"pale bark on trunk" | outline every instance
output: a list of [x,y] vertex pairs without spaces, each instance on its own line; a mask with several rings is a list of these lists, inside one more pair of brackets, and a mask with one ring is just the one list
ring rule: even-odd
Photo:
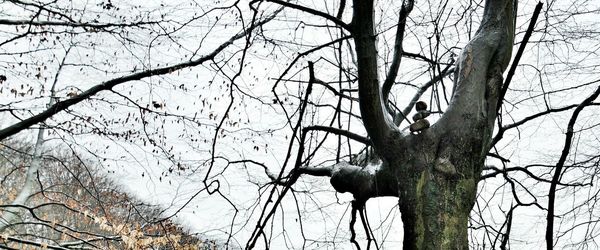
[[469,214],[475,201],[477,185],[491,141],[499,93],[503,80],[502,75],[510,60],[514,36],[516,9],[516,0],[487,0],[482,24],[474,37],[463,50],[456,64],[454,90],[450,105],[439,120],[429,128],[418,134],[404,134],[394,125],[385,109],[378,77],[377,51],[373,15],[373,1],[355,0],[354,5],[354,18],[351,24],[354,38],[358,65],[359,93],[361,115],[372,144],[383,162],[376,172],[371,172],[359,167],[347,165],[332,169],[331,182],[334,188],[341,192],[351,192],[358,201],[380,196],[397,196],[404,226],[404,249],[468,249],[467,227]]
[[[25,206],[31,195],[35,192],[36,180],[39,171],[42,165],[42,154],[43,146],[45,141],[44,136],[46,130],[44,127],[40,127],[37,133],[36,142],[34,146],[30,164],[27,170],[24,182],[15,199],[9,204],[12,206],[0,212],[0,233],[3,233],[7,228],[20,220],[19,210],[22,210],[17,206]],[[53,83],[50,89],[50,99],[46,105],[46,107],[51,107],[57,102],[56,93],[56,87],[62,68],[71,49],[70,47],[66,52],[62,60],[55,75]]]
[[0,215],[0,234],[4,232],[8,227],[19,221],[20,217],[19,212],[20,208],[16,207],[19,206],[25,205],[31,195],[33,194],[35,186],[35,181],[42,162],[41,158],[42,154],[41,152],[44,141],[44,134],[45,130],[43,128],[38,131],[36,142],[34,146],[34,150],[31,161],[26,174],[25,180],[21,189],[14,200],[12,201],[10,205],[15,207],[11,207],[4,209]]

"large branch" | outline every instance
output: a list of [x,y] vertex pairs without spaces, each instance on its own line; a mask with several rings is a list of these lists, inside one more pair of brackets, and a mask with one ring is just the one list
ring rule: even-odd
[[80,102],[85,100],[98,93],[105,90],[109,90],[118,85],[126,82],[138,80],[151,76],[167,74],[184,68],[196,66],[212,59],[226,48],[237,40],[246,36],[247,32],[270,21],[280,12],[276,11],[273,15],[270,16],[233,36],[210,53],[197,59],[182,63],[164,67],[148,70],[116,78],[110,80],[94,86],[90,88],[78,95],[71,98],[56,103],[40,113],[10,126],[0,130],[0,141],[36,124],[42,122],[56,114]]
[[[502,83],[502,74],[507,67],[511,57],[514,37],[516,14],[516,0],[487,0],[481,25],[474,37],[463,50],[457,62],[457,66],[454,91],[450,105],[444,114],[436,124],[442,129],[453,134],[459,134],[479,137],[487,147],[491,141],[491,135],[497,114],[496,108]],[[486,155],[482,151],[482,156]]]
[[330,182],[336,191],[342,193],[348,192],[352,194],[356,200],[364,202],[370,198],[384,196],[398,196],[398,190],[396,185],[382,185],[385,181],[389,177],[390,173],[383,170],[381,163],[363,166],[354,165],[347,162],[340,162],[330,166],[318,167],[303,167],[298,169],[298,173],[313,176],[322,176],[331,177]]
[[351,24],[354,32],[353,33],[357,58],[359,93],[359,101],[362,120],[366,130],[373,143],[374,147],[378,150],[385,148],[385,142],[395,127],[385,111],[378,79],[377,51],[376,46],[376,37],[374,27],[374,16],[373,1],[355,0],[353,6],[353,19]]

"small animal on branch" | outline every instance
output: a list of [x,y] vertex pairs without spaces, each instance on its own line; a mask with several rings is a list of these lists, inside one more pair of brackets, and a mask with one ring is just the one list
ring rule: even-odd
[[430,122],[425,118],[430,115],[430,111],[427,110],[427,105],[424,101],[420,101],[415,104],[415,108],[417,112],[412,118],[413,118],[414,123],[411,124],[409,128],[412,134],[413,133],[420,133],[424,130],[430,127]]

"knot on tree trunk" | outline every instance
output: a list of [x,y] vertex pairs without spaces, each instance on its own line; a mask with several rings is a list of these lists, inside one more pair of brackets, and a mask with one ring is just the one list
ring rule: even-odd
[[448,178],[456,178],[458,177],[458,173],[456,168],[448,158],[444,157],[441,157],[437,159],[435,163],[434,168],[437,172],[441,173]]
[[331,184],[337,192],[343,193],[348,192],[352,193],[354,197],[357,201],[365,201],[373,195],[373,191],[374,179],[376,171],[373,166],[369,165],[362,167],[352,165],[345,163],[340,163],[338,167],[334,170],[330,180]]

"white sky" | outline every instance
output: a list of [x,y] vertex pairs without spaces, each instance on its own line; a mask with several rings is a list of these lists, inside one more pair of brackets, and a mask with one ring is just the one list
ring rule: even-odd
[[[166,145],[161,149],[139,141],[109,140],[85,134],[49,141],[50,146],[66,143],[77,146],[82,154],[93,157],[87,150],[107,159],[101,166],[135,195],[147,201],[164,205],[168,214],[177,210],[204,186],[202,180],[206,173],[214,130],[229,102],[228,89],[223,75],[232,75],[236,68],[223,68],[223,73],[215,74],[215,65],[205,64],[167,75],[124,84],[114,89],[143,104],[162,103],[167,105],[157,111],[199,118],[200,126],[145,114],[151,137]],[[42,85],[46,92],[55,73],[69,43],[77,44],[67,56],[68,65],[59,76],[59,96],[63,97],[75,88],[84,90],[105,80],[137,70],[168,65],[205,55],[237,31],[231,12],[218,10],[199,18],[168,36],[156,36],[164,30],[140,30],[128,34],[135,43],[124,43],[121,37],[101,33],[74,37],[61,35],[57,46],[36,40],[0,46],[0,69],[9,79],[1,88],[0,103],[40,112],[48,99],[35,99]],[[309,24],[321,24],[322,20],[293,11],[285,11],[279,19],[265,27],[265,35],[290,42],[286,47],[275,47],[260,40],[250,49],[245,72],[236,82],[241,90],[259,98],[253,99],[236,92],[234,107],[216,150],[218,156],[234,159],[253,159],[263,163],[277,174],[285,158],[290,130],[282,110],[272,106],[272,79],[278,77],[298,50],[306,50],[305,46],[328,42],[332,37],[322,28],[310,28]],[[557,107],[580,102],[598,84],[557,94],[532,98],[532,94],[559,89],[598,79],[597,67],[600,63],[598,56],[586,52],[599,50],[597,40],[583,36],[579,40],[532,45],[526,52],[508,95],[510,116],[505,116],[505,124],[545,109],[545,105]],[[349,249],[349,194],[335,194],[325,178],[304,177],[293,187],[301,193],[287,195],[281,209],[273,219],[273,247],[321,249],[326,241],[336,244],[325,244],[327,248]],[[269,181],[261,167],[254,165],[227,165],[224,160],[217,159],[211,178],[220,182],[220,189],[239,210],[234,222],[234,245],[244,246],[255,224],[265,198],[258,198],[271,188],[257,188]],[[563,145],[567,114],[543,118],[505,135],[505,141],[497,146],[502,155],[511,159],[510,166],[521,166],[535,162],[554,164]],[[225,199],[202,192],[178,214],[177,219],[193,231],[223,240],[233,218],[233,208]],[[103,92],[90,101],[83,102],[72,108],[73,112],[96,119],[95,125],[102,125],[100,115],[117,123],[108,125],[112,131],[142,130],[142,125],[133,119],[141,115],[137,109],[123,106],[128,103],[113,93]],[[379,243],[384,239],[386,249],[395,249],[402,243],[400,218],[393,198],[378,198],[367,202],[368,217]],[[147,10],[154,10],[142,19],[149,20],[165,15],[170,22],[165,29],[178,28],[180,22],[199,15],[214,3],[202,3],[196,7],[190,2],[171,3],[151,0],[138,8],[121,7],[130,19]],[[543,247],[544,213],[535,208],[520,208],[516,212],[511,243],[520,248]],[[555,39],[557,34],[569,29],[592,30],[598,28],[597,10],[587,15],[570,17],[564,13],[554,12],[542,17],[537,29],[547,29],[549,36],[533,35],[532,41]],[[381,5],[376,15],[381,16],[379,31],[388,30],[378,37],[382,63],[392,46],[398,1]],[[501,210],[510,207],[510,189],[506,187],[496,190],[503,178],[488,179],[480,201],[496,192],[488,215],[496,223],[502,223]],[[589,127],[587,137],[576,137],[582,151],[597,153],[598,138],[588,136],[597,134],[597,111],[583,111],[578,128]],[[407,51],[429,55],[430,51],[422,34],[433,31],[431,26],[424,25],[408,29],[405,46]],[[330,50],[303,58],[297,66],[305,67],[308,60],[318,61],[317,76],[324,81],[335,81],[337,73],[323,58],[333,60]],[[422,85],[431,75],[420,75],[423,64],[404,59],[399,81]],[[442,46],[457,46],[454,53],[468,41],[464,23],[449,27]],[[303,93],[306,84],[290,81],[280,85],[276,93],[288,98],[287,108],[298,106],[299,101],[291,96]],[[515,42],[520,41],[536,1],[522,1],[519,6],[518,33]],[[394,87],[395,99],[402,108],[415,91],[411,86]],[[335,105],[338,100],[323,88],[316,87],[310,100]],[[438,8],[423,2],[413,12],[413,22],[426,23],[431,17],[423,13]],[[239,40],[214,61],[237,59],[244,44]],[[314,162],[330,157],[337,143],[332,136]],[[317,124],[326,124],[332,113],[330,109],[305,118]],[[171,149],[173,159],[187,168],[184,172],[174,170],[172,174],[165,176],[174,165],[161,150]],[[308,80],[307,69],[295,68],[286,76],[296,80]],[[7,4],[0,4],[0,13],[15,19],[22,14]],[[10,95],[10,88],[20,89],[34,88],[36,95],[22,97]],[[62,112],[52,119],[51,125],[73,118]],[[53,48],[22,56],[8,52],[34,50],[49,47]],[[0,25],[1,37],[8,37],[15,27]],[[365,134],[359,122],[351,120],[352,132]],[[2,114],[1,129],[15,121],[6,114]],[[299,213],[307,242],[304,247],[300,238]],[[335,9],[327,2],[312,1],[323,9]],[[61,5],[79,8],[79,2],[58,1]],[[361,224],[357,222],[357,237],[364,239]],[[95,3],[88,3],[88,14],[98,9]],[[106,13],[98,11],[100,21],[111,19]],[[114,6],[131,5],[126,1],[113,1]],[[548,189],[545,185],[533,190],[542,194]],[[39,66],[42,79],[37,79],[33,73]],[[245,23],[251,17],[247,9],[243,9]],[[481,13],[469,13],[476,23]],[[568,3],[552,3],[557,10]],[[585,11],[574,5],[563,9]],[[91,19],[94,15],[82,15],[82,19]],[[531,201],[531,197],[523,195],[523,201]],[[456,12],[464,5],[456,4]],[[539,200],[542,205],[546,202],[544,197]],[[343,16],[348,21],[349,11]],[[353,153],[359,147],[353,144]],[[359,112],[355,103],[353,110]],[[179,88],[182,84],[188,91]]]

